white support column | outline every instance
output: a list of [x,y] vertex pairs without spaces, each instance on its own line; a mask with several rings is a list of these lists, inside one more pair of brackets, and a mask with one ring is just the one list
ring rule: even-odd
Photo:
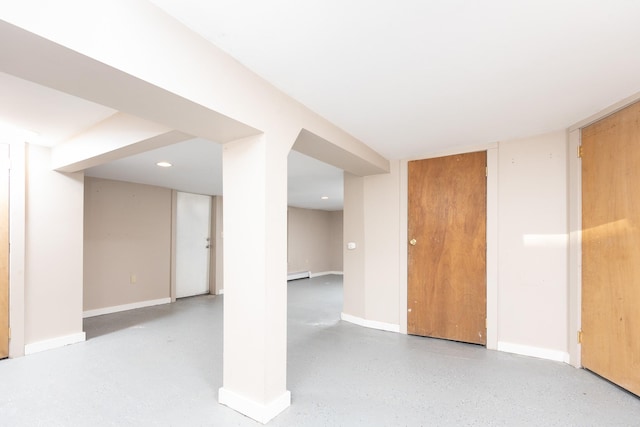
[[268,422],[290,405],[290,392],[286,390],[287,307],[286,270],[286,185],[288,148],[266,139],[264,135],[241,139],[227,144],[223,147],[224,217],[224,331],[223,354],[223,386],[219,391],[219,402],[263,423]]

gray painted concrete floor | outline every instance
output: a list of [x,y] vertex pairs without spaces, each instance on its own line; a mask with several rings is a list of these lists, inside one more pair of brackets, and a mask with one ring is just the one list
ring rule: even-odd
[[[640,426],[640,399],[586,371],[563,364],[487,350],[478,346],[403,335],[362,328],[339,320],[342,305],[341,278],[337,275],[289,282],[289,304],[288,388],[292,393],[292,406],[271,422],[273,426]],[[86,319],[84,325],[88,338],[86,342],[17,359],[0,361],[0,426],[255,426],[259,424],[217,403],[217,391],[222,383],[222,297],[202,296],[181,300],[177,303]]]

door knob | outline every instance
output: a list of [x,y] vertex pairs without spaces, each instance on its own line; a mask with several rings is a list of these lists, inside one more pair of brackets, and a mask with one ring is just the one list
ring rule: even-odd
[[413,246],[415,246],[417,242],[417,240],[415,239],[411,239],[409,243]]

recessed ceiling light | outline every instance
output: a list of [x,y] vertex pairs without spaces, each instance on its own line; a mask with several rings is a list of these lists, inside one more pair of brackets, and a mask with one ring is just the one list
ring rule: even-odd
[[156,163],[157,166],[165,168],[171,167],[173,165],[170,163],[165,161],[161,161],[161,162]]
[[327,196],[322,196],[321,199],[323,200],[327,200],[330,198]]

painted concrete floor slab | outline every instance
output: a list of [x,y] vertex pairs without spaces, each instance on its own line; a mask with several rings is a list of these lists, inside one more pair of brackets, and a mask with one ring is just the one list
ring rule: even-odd
[[[565,364],[493,351],[478,346],[366,329],[340,320],[342,305],[342,277],[326,276],[289,282],[288,365],[288,388],[292,394],[292,406],[268,424],[272,426],[640,426],[640,399],[590,373]],[[202,296],[180,300],[176,303],[85,319],[84,327],[88,338],[86,342],[15,359],[0,361],[0,426],[258,426],[256,422],[217,403],[217,390],[222,384],[222,297]]]

